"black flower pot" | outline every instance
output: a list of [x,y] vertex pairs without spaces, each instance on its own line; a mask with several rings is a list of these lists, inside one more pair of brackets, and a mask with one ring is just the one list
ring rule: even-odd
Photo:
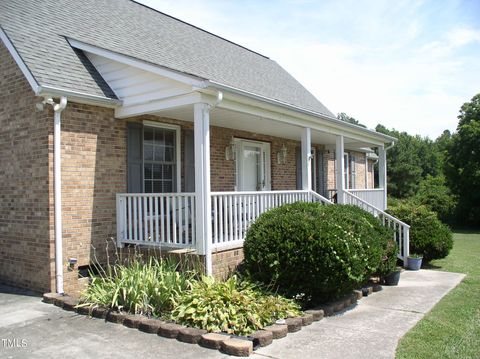
[[397,286],[399,282],[400,276],[400,271],[395,271],[385,276],[385,285],[390,286]]

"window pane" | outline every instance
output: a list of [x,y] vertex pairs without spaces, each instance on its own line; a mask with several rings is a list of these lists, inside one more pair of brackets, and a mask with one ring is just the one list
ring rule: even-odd
[[162,187],[162,181],[153,181],[153,192],[156,193],[161,193],[165,192]]
[[166,180],[172,180],[173,178],[173,165],[164,165],[163,168],[163,179]]
[[147,180],[152,178],[152,165],[150,164],[145,164],[144,167],[144,178]]
[[161,161],[161,162],[165,161],[165,157],[164,159],[165,153],[165,148],[162,146],[155,146],[154,153],[155,162],[156,161]]
[[175,145],[175,131],[171,130],[165,130],[164,134],[165,136],[165,145],[174,147],[173,146]]
[[161,182],[163,183],[163,192],[173,192],[173,182],[171,181],[165,181]]
[[166,147],[165,150],[165,162],[174,162],[174,154],[173,147]]
[[161,169],[162,166],[158,164],[154,164],[153,167],[153,179],[158,179],[158,180],[162,179],[162,173]]
[[151,145],[146,145],[145,143],[144,148],[144,160],[153,160],[153,146]]
[[144,142],[148,144],[153,144],[154,134],[154,130],[150,128],[145,128],[144,131]]
[[145,193],[152,193],[152,181],[148,180],[146,180],[145,183]]
[[155,144],[158,145],[164,145],[164,130],[162,129],[156,129],[155,132]]

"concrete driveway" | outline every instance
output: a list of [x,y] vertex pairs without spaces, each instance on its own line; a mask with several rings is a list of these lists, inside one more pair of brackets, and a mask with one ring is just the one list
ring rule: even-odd
[[[30,293],[0,286],[0,358],[154,358],[227,358],[228,356],[216,351],[141,332],[97,319],[93,319],[60,309],[52,305],[42,303],[41,298]],[[361,300],[355,308],[305,327],[299,332],[291,334],[267,347],[259,349],[253,354],[252,358],[343,358],[393,358],[398,340],[437,303],[440,299],[460,282],[465,276],[461,274],[422,270],[418,272],[403,272],[399,287],[384,287],[384,290]]]

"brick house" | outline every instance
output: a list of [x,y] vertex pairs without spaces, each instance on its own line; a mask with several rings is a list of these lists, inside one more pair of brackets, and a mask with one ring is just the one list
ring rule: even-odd
[[[0,105],[0,281],[38,291],[75,292],[82,286],[78,270],[92,263],[94,255],[103,259],[106,239],[114,237],[118,246],[160,247],[166,250],[191,249],[205,259],[207,274],[221,275],[242,260],[242,240],[249,225],[262,211],[292,201],[316,201],[329,204],[333,197],[337,202],[356,204],[369,211],[394,228],[403,259],[408,253],[408,226],[383,212],[386,207],[386,151],[395,138],[337,120],[333,114],[277,63],[262,55],[133,1],[64,0],[60,14],[56,13],[57,1],[7,0],[0,3],[0,80],[2,88]],[[379,161],[379,189],[374,186],[374,164]]]

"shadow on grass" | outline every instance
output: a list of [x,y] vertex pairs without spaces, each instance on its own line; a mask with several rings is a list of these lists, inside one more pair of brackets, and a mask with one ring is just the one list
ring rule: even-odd
[[433,270],[442,269],[442,266],[437,265],[429,263],[422,263],[422,267],[420,268],[425,269],[429,269]]

